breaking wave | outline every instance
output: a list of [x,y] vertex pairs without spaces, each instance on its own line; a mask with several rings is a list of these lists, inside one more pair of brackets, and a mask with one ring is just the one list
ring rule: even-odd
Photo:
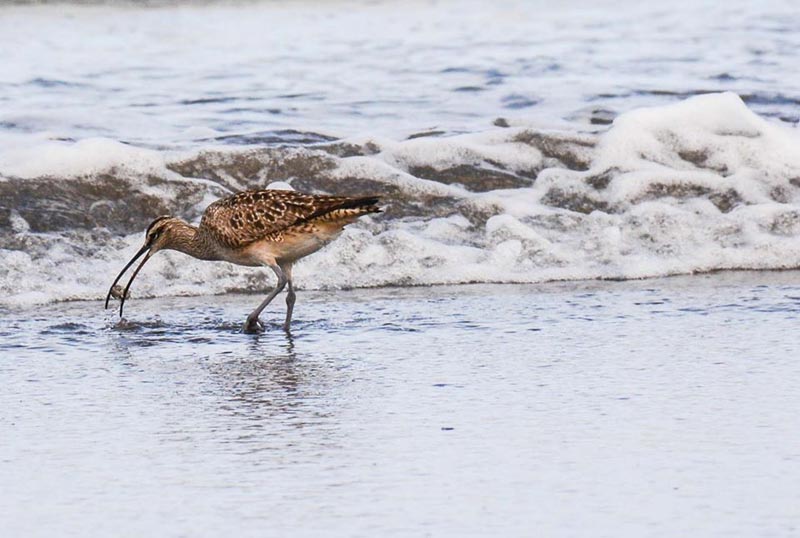
[[[260,145],[258,140],[188,151],[146,149],[103,138],[57,142],[4,152],[0,158],[0,303],[6,306],[64,300],[101,298],[123,264],[141,245],[144,227],[156,216],[171,213],[196,222],[209,202],[228,193],[283,182],[298,190],[342,194],[381,194],[386,203],[386,213],[354,224],[333,244],[300,263],[294,271],[299,287],[308,289],[494,282],[522,283],[574,279],[629,279],[729,269],[786,269],[800,267],[800,133],[794,128],[757,116],[734,93],[700,95],[672,105],[638,109],[621,115],[602,133],[553,132],[521,127],[498,127],[487,132],[453,135],[425,131],[403,141],[368,137],[336,141],[310,132],[280,144]],[[268,289],[273,283],[269,271],[193,260],[179,253],[160,253],[135,284],[132,296],[189,295]]]

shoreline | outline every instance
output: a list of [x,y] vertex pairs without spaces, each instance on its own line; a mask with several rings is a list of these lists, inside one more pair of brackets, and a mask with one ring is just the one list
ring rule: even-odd
[[[770,284],[789,284],[800,283],[800,268],[780,268],[778,269],[723,269],[692,273],[680,273],[672,275],[625,279],[608,278],[598,279],[555,280],[531,283],[503,282],[475,282],[451,284],[419,284],[403,286],[388,285],[325,290],[315,289],[306,290],[302,288],[302,284],[297,285],[298,297],[308,295],[312,297],[332,295],[340,299],[360,294],[371,295],[379,295],[384,292],[389,293],[414,295],[420,290],[433,290],[434,294],[439,295],[445,290],[478,290],[478,294],[501,290],[531,290],[558,292],[574,290],[597,289],[626,285],[633,291],[649,284],[663,283],[668,285],[672,283],[685,284],[689,286],[704,283],[731,285],[748,282],[760,275],[767,276],[766,281]],[[203,294],[151,296],[143,297],[130,296],[128,300],[132,304],[138,301],[201,300],[205,298],[241,298],[265,296],[271,288],[262,290],[249,292],[240,290],[219,293]],[[96,303],[102,304],[104,299],[64,299],[51,302],[26,305],[0,305],[0,314],[21,311],[34,310],[61,305],[88,305]],[[118,299],[112,299],[108,311],[114,311],[113,304],[118,305]],[[273,304],[280,304],[281,293]]]

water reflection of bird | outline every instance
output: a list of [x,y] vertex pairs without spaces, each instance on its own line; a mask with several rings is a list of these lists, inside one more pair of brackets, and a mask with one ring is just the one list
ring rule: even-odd
[[[121,298],[120,317],[131,285],[139,271],[153,254],[164,249],[176,250],[202,260],[226,261],[243,266],[269,266],[275,273],[279,282],[259,306],[248,316],[244,326],[245,333],[264,330],[258,316],[270,302],[288,285],[286,318],[284,329],[289,330],[295,299],[292,277],[292,267],[294,262],[318,250],[336,238],[347,224],[366,214],[379,212],[378,197],[349,197],[316,195],[280,190],[260,190],[241,192],[214,202],[205,211],[197,228],[176,217],[164,216],[155,219],[146,230],[145,244],[119,274],[109,290],[105,305],[107,309],[111,296]],[[134,262],[146,253],[145,258],[135,270],[125,289],[121,291],[117,283]]]

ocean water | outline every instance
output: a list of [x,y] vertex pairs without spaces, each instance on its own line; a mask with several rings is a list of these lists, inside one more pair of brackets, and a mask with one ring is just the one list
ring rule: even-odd
[[258,336],[240,334],[239,325],[259,297],[248,295],[130,300],[130,321],[121,324],[97,301],[61,303],[38,309],[7,309],[0,314],[0,410],[0,523],[3,536],[282,536],[700,536],[792,536],[799,530],[800,424],[796,418],[800,392],[797,325],[800,320],[800,275],[797,271],[732,273],[642,281],[456,286],[300,293],[293,338],[279,331],[282,309],[276,305],[263,316],[270,330]]
[[[26,2],[0,5],[0,528],[0,536],[473,536],[793,536],[800,525],[798,313],[800,309],[800,75],[796,69],[800,19],[794,1],[669,2],[409,1],[304,0],[284,2]],[[271,186],[324,193],[381,195],[385,213],[364,218],[293,270],[300,291],[291,337],[281,331],[282,297],[264,313],[265,334],[242,335],[244,317],[274,284],[272,272],[159,252],[133,285],[123,321],[101,303],[115,275],[142,244],[144,229],[153,218],[169,213],[196,223],[209,203],[234,191]]]

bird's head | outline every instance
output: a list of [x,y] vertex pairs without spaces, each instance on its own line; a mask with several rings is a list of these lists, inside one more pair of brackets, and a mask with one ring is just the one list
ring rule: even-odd
[[186,227],[186,223],[182,220],[178,218],[169,216],[161,216],[152,221],[145,232],[145,242],[144,247],[148,247],[150,256],[160,250],[173,248],[171,247],[184,236],[183,232]]
[[[122,316],[123,308],[131,285],[138,273],[148,260],[159,250],[173,248],[179,241],[185,237],[184,231],[189,226],[183,221],[175,217],[167,216],[161,216],[152,221],[145,232],[145,241],[142,247],[126,265],[113,282],[108,292],[104,308],[108,308],[109,301],[112,296],[117,296],[121,299],[120,310],[120,316]],[[116,285],[126,272],[141,256],[147,254],[134,271],[123,292],[117,292]]]

